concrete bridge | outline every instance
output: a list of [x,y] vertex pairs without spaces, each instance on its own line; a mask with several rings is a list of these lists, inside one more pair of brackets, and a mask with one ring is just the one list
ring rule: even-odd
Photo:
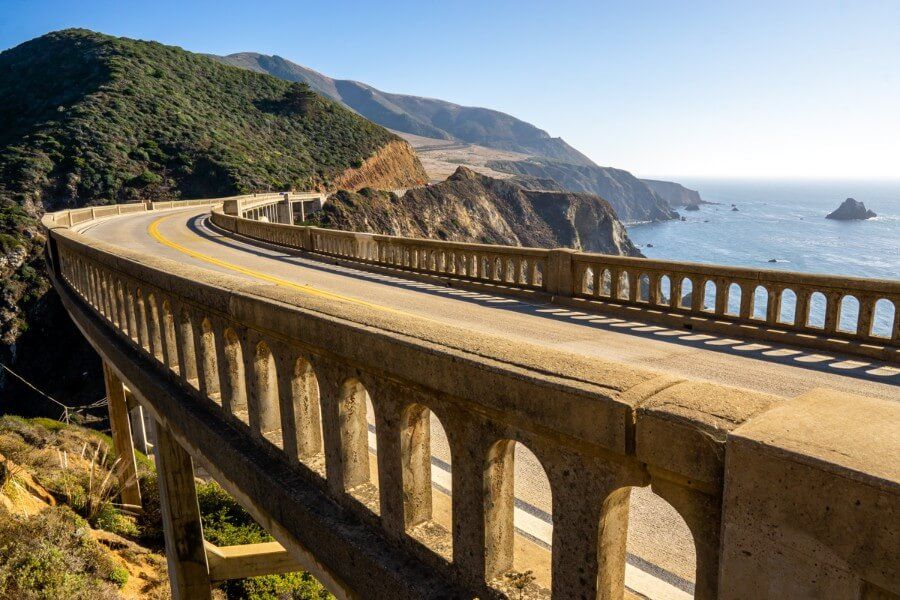
[[[569,251],[437,242],[292,226],[284,197],[274,195],[81,209],[45,215],[51,276],[72,318],[104,360],[116,448],[127,455],[134,442],[127,409],[139,405],[153,423],[169,563],[175,597],[204,599],[219,580],[304,568],[341,598],[516,598],[506,573],[533,568],[536,579],[524,591],[527,598],[900,598],[900,407],[897,403],[900,283],[614,257]],[[281,543],[216,549],[203,541],[192,477],[195,460],[236,498]],[[140,501],[125,460],[123,502]],[[859,304],[852,329],[841,311],[850,296]],[[824,297],[821,324],[809,308]]]

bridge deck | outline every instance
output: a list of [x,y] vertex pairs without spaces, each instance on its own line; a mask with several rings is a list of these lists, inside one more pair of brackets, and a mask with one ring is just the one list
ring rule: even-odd
[[[82,230],[85,234],[117,245],[274,285],[289,285],[305,293],[338,297],[383,310],[408,314],[446,324],[600,358],[635,364],[687,378],[708,380],[791,398],[819,386],[888,399],[899,399],[900,368],[861,358],[811,352],[767,343],[749,342],[630,322],[517,299],[455,289],[358,270],[247,243],[224,236],[208,224],[205,210],[192,210],[129,216],[93,223]],[[632,495],[632,526],[628,529],[633,578],[646,571],[686,591],[693,576],[693,553],[689,531],[671,507],[647,489],[635,489]],[[516,494],[524,509],[532,515],[550,511],[548,492],[539,466],[526,454],[516,461]],[[446,465],[450,456],[441,430],[433,425],[434,464]],[[442,478],[439,465],[434,479]]]

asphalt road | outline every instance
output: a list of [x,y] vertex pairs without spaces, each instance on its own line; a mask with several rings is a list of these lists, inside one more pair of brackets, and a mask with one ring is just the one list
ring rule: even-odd
[[[671,329],[638,322],[629,322],[559,307],[475,292],[459,290],[333,265],[321,260],[297,256],[235,240],[210,227],[204,211],[190,210],[119,217],[95,223],[82,230],[88,235],[124,247],[261,282],[252,272],[275,275],[285,280],[459,327],[586,355],[641,366],[687,378],[716,382],[792,398],[819,386],[893,400],[900,399],[900,368],[875,361]],[[679,515],[667,504],[645,488],[632,491],[627,584],[633,589],[658,598],[685,598],[692,590],[694,558],[690,535]],[[529,450],[519,447],[516,456],[517,527],[539,540],[549,542],[550,493],[545,474]],[[434,479],[443,489],[448,486],[447,468],[451,462],[442,429],[433,418]],[[191,255],[163,243],[148,233],[148,227],[156,220],[159,237],[191,251]],[[204,257],[215,257],[215,265]]]

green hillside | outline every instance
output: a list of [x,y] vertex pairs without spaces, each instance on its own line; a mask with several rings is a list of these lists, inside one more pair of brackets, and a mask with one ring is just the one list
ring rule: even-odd
[[35,338],[60,318],[48,304],[40,248],[43,242],[37,223],[42,211],[87,204],[105,204],[149,198],[208,197],[271,189],[327,187],[334,177],[355,166],[398,137],[302,84],[225,65],[207,57],[157,43],[116,38],[84,30],[66,30],[45,35],[0,53],[0,337],[0,359],[8,363],[12,357],[11,345],[17,341],[20,360],[25,351],[22,334],[30,327]]

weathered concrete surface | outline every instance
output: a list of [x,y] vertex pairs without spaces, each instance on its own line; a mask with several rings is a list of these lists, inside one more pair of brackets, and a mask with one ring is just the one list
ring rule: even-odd
[[840,599],[900,597],[900,432],[900,416],[894,403],[824,390],[818,390],[758,416],[729,434],[727,445],[720,598],[807,598]]

